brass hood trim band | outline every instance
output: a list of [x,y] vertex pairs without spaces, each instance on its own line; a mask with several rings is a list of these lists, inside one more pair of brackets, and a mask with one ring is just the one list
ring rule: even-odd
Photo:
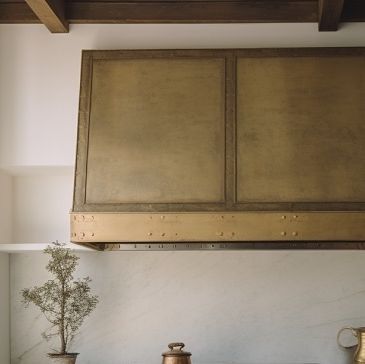
[[[186,243],[223,243],[236,244],[245,242],[253,244],[252,249],[263,243],[270,249],[270,243],[262,242],[279,242],[283,248],[296,247],[295,242],[308,242],[318,248],[318,242],[365,242],[365,212],[292,212],[284,211],[282,212],[269,212],[179,213],[71,213],[71,241],[75,243],[94,245],[100,247],[99,243],[112,244],[135,243],[131,246],[144,242],[147,248],[141,250],[149,250],[148,244],[167,244],[178,245]],[[348,249],[364,249],[363,244],[354,244],[350,246],[346,243],[341,244]],[[221,249],[230,249],[228,245],[224,245]],[[208,246],[202,248],[213,248]]]

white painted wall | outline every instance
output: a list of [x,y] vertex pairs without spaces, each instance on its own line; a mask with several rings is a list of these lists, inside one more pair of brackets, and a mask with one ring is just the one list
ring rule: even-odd
[[10,364],[10,304],[9,306],[10,299],[9,264],[9,254],[4,253],[0,253],[0,364]]
[[12,226],[13,206],[12,194],[13,192],[12,177],[6,173],[0,170],[0,243],[10,243],[12,240]]
[[13,178],[13,243],[50,243],[57,240],[60,242],[69,242],[70,238],[69,229],[69,217],[68,213],[72,207],[73,184],[73,169],[69,171],[54,171],[54,175],[45,175],[41,174],[17,176]]
[[[160,353],[171,340],[184,340],[193,353],[194,363],[266,363],[313,362],[337,364],[344,363],[347,356],[336,348],[335,337],[338,328],[344,325],[365,325],[365,271],[364,252],[259,252],[83,253],[82,270],[95,278],[95,289],[101,297],[99,308],[87,323],[75,344],[75,349],[83,353],[79,364],[158,363]],[[154,48],[209,48],[319,46],[365,46],[365,24],[345,24],[338,33],[318,33],[316,24],[228,24],[224,25],[73,25],[69,34],[50,34],[44,27],[37,25],[0,25],[0,166],[12,170],[72,166],[74,161],[81,49]],[[51,238],[66,231],[64,216],[68,213],[67,203],[70,180],[59,176],[58,183],[47,183],[48,177],[41,177],[37,171],[28,181],[23,177],[14,182],[15,198],[14,233],[20,241],[34,233]],[[41,342],[38,333],[45,323],[36,310],[25,311],[20,306],[18,293],[21,288],[44,281],[48,277],[43,273],[44,258],[38,253],[11,255],[12,363],[30,364],[47,362],[43,354],[49,350],[47,344]],[[39,223],[44,220],[41,204],[33,197],[43,193],[60,202],[57,215],[47,215],[61,223],[57,226],[50,222],[51,229]]]
[[0,170],[0,252],[5,245],[7,250],[9,244],[46,244],[57,240],[65,243],[69,242],[69,212],[72,204],[73,184],[73,167],[34,167],[9,168],[6,174]]

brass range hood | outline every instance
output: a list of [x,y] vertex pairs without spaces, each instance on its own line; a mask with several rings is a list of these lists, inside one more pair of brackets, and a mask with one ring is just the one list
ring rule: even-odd
[[102,250],[289,249],[365,249],[365,102],[365,48],[302,48],[296,49],[163,50],[83,51],[82,64],[74,200],[71,215],[71,241]]

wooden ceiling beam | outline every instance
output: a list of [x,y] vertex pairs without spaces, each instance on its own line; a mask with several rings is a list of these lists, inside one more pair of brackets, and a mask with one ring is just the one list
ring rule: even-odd
[[315,22],[317,18],[317,1],[303,0],[290,1],[284,0],[253,0],[249,1],[235,0],[221,0],[201,1],[197,0],[165,1],[158,0],[150,1],[114,2],[100,1],[92,3],[74,0],[67,3],[66,13],[71,22],[80,23],[256,23],[291,22]]
[[25,2],[23,3],[4,3],[0,2],[0,24],[26,24],[41,23],[37,17],[34,13]]
[[357,22],[364,22],[365,20],[365,1],[363,0],[346,0],[344,6],[344,8],[342,14],[342,21],[347,22],[347,21],[352,22],[350,21]]
[[53,33],[67,33],[69,30],[69,25],[64,16],[65,12],[64,1],[62,0],[25,0],[28,5],[35,14],[44,25]]
[[[318,22],[318,0],[302,0],[290,1],[268,0],[211,0],[207,1],[197,0],[173,0],[165,1],[161,0],[145,1],[135,0],[127,2],[126,0],[118,1],[103,1],[93,2],[89,0],[74,0],[66,2],[65,7],[66,20],[70,23],[86,24],[91,23],[191,23],[235,23],[308,22]],[[0,23],[39,23],[40,21],[25,2],[8,1],[0,0]],[[365,21],[365,0],[345,0],[342,16],[342,20],[347,22],[356,21]],[[339,0],[324,0],[331,3]],[[324,17],[321,23],[324,24]]]
[[[65,2],[65,16],[69,23],[85,24],[90,23],[118,24],[129,23],[256,23],[293,22],[317,22],[317,0],[248,0],[172,0],[166,1],[162,0],[142,1],[137,0],[131,1],[85,1],[73,0]],[[33,23],[38,22],[37,18],[30,12],[28,6],[24,3],[9,3],[0,1],[0,23]]]
[[337,31],[340,22],[344,4],[344,0],[318,0],[318,27],[319,31]]

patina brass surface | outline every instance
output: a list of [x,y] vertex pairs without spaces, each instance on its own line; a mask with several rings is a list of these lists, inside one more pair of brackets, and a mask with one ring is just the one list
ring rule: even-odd
[[102,248],[104,243],[157,242],[275,242],[291,244],[297,242],[331,242],[365,242],[365,239],[365,169],[365,50],[361,48],[315,48],[311,49],[290,49],[87,51],[83,52],[74,202],[71,219],[71,241]]
[[232,183],[227,183],[227,175],[232,176],[232,167],[226,164],[227,156],[233,154],[233,145],[227,148],[230,127],[226,126],[232,102],[226,98],[226,86],[231,83],[232,62],[225,55],[207,51],[88,51],[83,53],[83,61],[81,81],[77,160],[73,211],[103,211],[208,210],[223,209],[227,201],[227,191],[233,188]]
[[365,241],[365,212],[268,212],[194,213],[93,213],[71,214],[71,241],[81,243],[86,242],[90,243],[137,242],[173,242],[248,241],[354,241]]
[[89,140],[86,203],[98,204],[103,203],[113,204],[132,203],[199,203],[224,202],[225,194],[224,186],[225,146],[225,59],[195,59],[143,59],[99,60],[94,62],[93,67]]
[[[351,350],[356,348],[354,355],[353,363],[356,364],[365,363],[365,327],[355,328],[349,327],[345,327],[338,332],[337,339],[338,345],[342,348]],[[344,332],[345,331],[348,330],[356,337],[358,342],[357,345],[351,346],[345,346],[341,344],[340,337],[343,331]]]
[[365,57],[289,57],[239,58],[237,68],[237,202],[354,202],[365,201]]

